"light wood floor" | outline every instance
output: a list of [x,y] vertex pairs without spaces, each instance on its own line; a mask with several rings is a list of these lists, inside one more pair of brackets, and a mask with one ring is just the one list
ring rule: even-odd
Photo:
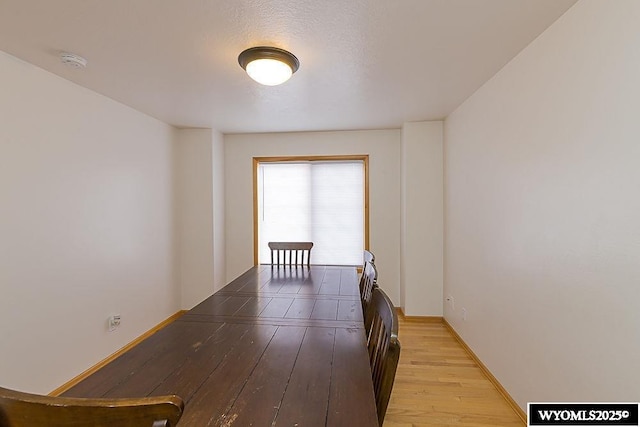
[[523,427],[523,423],[506,401],[442,322],[426,323],[400,319],[399,330],[399,337],[401,344],[401,355],[391,398],[383,427],[463,426],[468,427]]

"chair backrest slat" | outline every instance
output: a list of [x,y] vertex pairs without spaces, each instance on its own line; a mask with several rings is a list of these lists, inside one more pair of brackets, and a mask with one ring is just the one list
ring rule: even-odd
[[371,315],[370,311],[371,301],[373,291],[376,286],[376,275],[377,273],[375,267],[372,263],[365,261],[360,281],[359,287],[364,320],[365,322],[365,329],[368,334],[371,326]]
[[51,426],[54,419],[56,427],[79,427],[83,426],[102,427],[118,426],[123,427],[175,427],[182,415],[184,405],[183,400],[176,396],[168,396],[122,399],[99,399],[59,397],[38,395],[7,389],[0,387],[0,427],[40,427]]
[[[271,265],[305,265],[310,266],[310,258],[311,250],[313,246],[313,242],[269,242],[268,245],[271,251]],[[306,256],[306,264],[305,261],[305,254]]]
[[395,309],[390,299],[380,288],[376,287],[372,292],[371,307],[372,319],[367,341],[369,355],[379,423],[382,426],[392,389],[398,364],[401,346],[398,340],[398,321]]

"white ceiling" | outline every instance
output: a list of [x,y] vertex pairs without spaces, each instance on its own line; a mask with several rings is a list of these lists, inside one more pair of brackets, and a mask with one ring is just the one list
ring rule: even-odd
[[[443,119],[572,5],[576,0],[55,0],[0,0],[0,49],[8,53],[178,127],[211,127],[225,133],[315,130],[397,128],[407,121]],[[237,64],[237,55],[244,49],[258,45],[272,45],[292,51],[300,60],[301,68],[287,83],[277,87],[263,87],[251,80]],[[74,52],[88,59],[88,66],[84,71],[67,68],[59,60],[60,51]]]

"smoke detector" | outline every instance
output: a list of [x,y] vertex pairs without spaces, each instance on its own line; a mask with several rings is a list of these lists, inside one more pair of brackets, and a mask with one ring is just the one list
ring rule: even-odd
[[78,69],[82,69],[86,67],[87,63],[86,59],[78,55],[71,53],[66,52],[62,52],[60,55],[61,62],[66,65],[72,68]]

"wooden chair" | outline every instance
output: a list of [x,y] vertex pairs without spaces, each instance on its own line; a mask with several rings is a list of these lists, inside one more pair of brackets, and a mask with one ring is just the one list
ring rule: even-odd
[[401,346],[398,340],[398,320],[394,306],[386,294],[379,288],[374,288],[371,303],[373,314],[372,323],[367,342],[377,409],[379,425],[382,426],[391,394],[398,364]]
[[377,273],[374,264],[365,261],[359,285],[362,309],[365,326],[365,331],[368,335],[371,326],[372,314],[370,309],[372,294],[375,287],[377,287],[376,278]]
[[119,399],[75,398],[46,396],[26,393],[7,389],[0,387],[0,427],[121,427],[175,427],[182,414],[184,407],[182,399],[176,396],[169,396]]
[[369,262],[373,264],[375,263],[375,255],[371,252],[367,250],[364,250],[363,257],[364,262]]
[[[310,258],[311,250],[313,246],[313,242],[269,242],[268,245],[271,251],[271,265],[305,265],[310,266]],[[305,254],[306,256],[306,264],[305,261]]]
[[377,268],[375,264],[375,255],[371,252],[367,250],[363,250],[363,274],[364,272],[364,264],[368,262],[372,265],[375,273],[374,281],[378,282],[377,281],[378,277],[378,273]]

